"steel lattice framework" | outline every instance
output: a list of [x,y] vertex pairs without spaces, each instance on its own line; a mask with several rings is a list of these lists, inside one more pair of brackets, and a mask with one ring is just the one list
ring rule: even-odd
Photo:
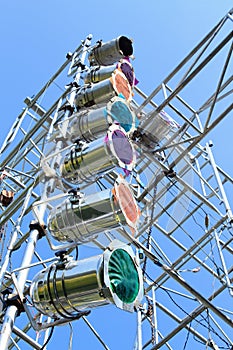
[[[134,349],[170,349],[195,348],[195,344],[212,349],[233,349],[233,327],[232,307],[233,285],[232,244],[233,240],[231,198],[233,178],[216,164],[210,139],[225,118],[231,126],[232,108],[232,51],[233,39],[232,24],[233,14],[231,10],[159,85],[152,93],[148,96],[136,86],[131,104],[142,121],[149,114],[148,125],[158,113],[164,111],[175,120],[179,127],[170,131],[155,147],[143,147],[140,133],[131,136],[138,153],[137,163],[128,180],[134,193],[141,212],[138,228],[134,234],[122,226],[110,232],[106,231],[91,244],[101,251],[115,238],[129,242],[139,256],[144,277],[145,297],[136,312],[137,316]],[[25,107],[14,123],[1,148],[2,187],[14,193],[14,199],[9,206],[1,208],[1,262],[0,279],[2,300],[0,348],[5,350],[10,339],[9,348],[25,348],[42,349],[41,343],[46,342],[50,327],[69,323],[71,319],[53,320],[37,314],[34,318],[30,316],[30,301],[28,297],[28,289],[37,268],[41,269],[57,259],[57,246],[52,243],[48,246],[42,226],[32,220],[37,219],[41,222],[54,205],[44,195],[42,187],[41,160],[46,155],[48,139],[57,133],[56,124],[67,116],[69,104],[78,88],[85,64],[86,54],[92,46],[89,35],[73,53],[67,54],[67,60],[34,97],[25,99]],[[78,323],[84,320],[96,338],[96,342],[106,349],[112,349],[105,341],[105,337],[99,335],[86,314],[81,314]],[[103,174],[94,186],[111,187],[117,175],[116,168]],[[192,89],[200,89],[199,101],[192,100]],[[35,335],[38,331],[48,329],[42,341]],[[200,85],[209,78],[212,83],[207,87]],[[70,255],[75,252],[75,247],[68,247]],[[61,95],[58,86],[66,86]],[[218,71],[215,77],[212,71]],[[75,81],[69,82],[73,76]]]

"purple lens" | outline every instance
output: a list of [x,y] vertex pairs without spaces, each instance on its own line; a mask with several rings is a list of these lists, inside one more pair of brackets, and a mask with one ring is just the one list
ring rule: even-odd
[[122,63],[120,67],[122,71],[126,77],[130,85],[133,86],[134,82],[134,74],[133,69],[129,66],[130,65],[126,63]]
[[125,164],[130,164],[133,160],[133,150],[131,145],[129,141],[125,135],[124,134],[124,133],[119,130],[115,130],[112,135],[112,139],[113,145],[114,148],[118,158]]

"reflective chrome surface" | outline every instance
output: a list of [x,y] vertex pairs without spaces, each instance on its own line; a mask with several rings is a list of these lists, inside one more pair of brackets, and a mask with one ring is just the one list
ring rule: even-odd
[[97,237],[97,235],[105,230],[110,230],[119,226],[119,224],[126,224],[126,220],[120,208],[113,195],[112,190],[108,189],[94,194],[85,196],[77,203],[73,205],[68,199],[53,209],[50,213],[48,220],[48,228],[54,238],[60,241],[75,241],[81,243],[85,243],[92,240]]
[[100,295],[103,283],[100,279],[100,274],[103,274],[102,270],[103,256],[100,255],[79,261],[72,261],[67,263],[60,267],[56,264],[52,265],[35,276],[31,288],[31,296],[34,306],[43,313],[51,317],[68,317],[75,316],[79,310],[105,305],[110,302]]
[[142,138],[142,143],[147,146],[149,147],[153,147],[157,144],[170,132],[172,128],[178,128],[178,126],[176,122],[169,116],[163,111],[153,116],[153,118],[150,118],[150,113],[148,114],[144,120],[140,123],[139,128],[138,128],[141,134]]
[[99,139],[83,146],[74,146],[65,157],[60,167],[60,172],[62,177],[71,183],[75,183],[83,181],[86,182],[91,182],[95,181],[96,176],[117,166],[127,170],[127,171],[131,171],[135,165],[136,155],[133,145],[126,135],[125,131],[118,125],[113,124],[109,127],[106,139]]
[[69,126],[67,134],[67,138],[74,142],[78,139],[83,139],[88,142],[93,141],[106,134],[110,124],[114,122],[119,123],[121,127],[123,127],[126,132],[134,130],[136,125],[138,122],[136,116],[134,112],[130,107],[129,103],[123,98],[118,97],[114,97],[108,102],[106,106],[96,109],[90,110],[90,109],[84,112],[75,113],[70,119]]
[[48,228],[52,236],[58,241],[84,243],[89,242],[96,238],[106,230],[110,230],[126,224],[135,229],[140,215],[140,212],[137,203],[129,185],[124,178],[120,177],[116,181],[114,186],[112,189],[108,189],[89,195],[82,195],[76,202],[68,199],[51,210],[48,219]]
[[95,140],[102,136],[107,132],[109,125],[106,116],[106,107],[91,110],[90,109],[84,112],[78,113],[73,114],[70,120],[68,134],[68,138],[73,142],[80,138],[84,139],[85,141],[90,142]]
[[[33,304],[40,312],[53,318],[69,317],[73,317],[77,314],[79,310],[88,309],[108,304],[113,303],[119,308],[132,312],[134,311],[134,307],[138,305],[142,298],[143,294],[142,272],[138,265],[132,248],[118,241],[113,241],[103,254],[77,261],[67,259],[54,264],[39,272],[33,279],[30,290],[30,294]],[[118,251],[124,252],[123,260],[118,258]],[[133,282],[137,288],[136,291],[130,288]],[[110,268],[114,267],[115,274],[110,273]],[[124,266],[124,273],[121,269],[122,263]],[[119,284],[119,292],[115,290]],[[115,255],[114,259],[111,257]]]
[[91,83],[97,83],[106,79],[110,78],[112,74],[115,70],[116,69],[116,65],[112,65],[108,66],[96,66],[91,68],[84,76],[84,81],[86,84]]
[[125,36],[120,36],[117,38],[112,40],[105,43],[101,43],[99,46],[94,48],[89,55],[88,59],[89,59],[91,65],[101,65],[105,66],[110,65],[118,61],[122,58],[126,56],[130,56],[134,53],[133,52],[132,40],[128,38]]
[[97,107],[104,103],[108,102],[111,98],[117,95],[117,93],[114,88],[109,78],[105,80],[98,83],[86,86],[79,90],[75,97],[74,104],[75,102],[76,107],[80,108],[85,107],[90,107],[96,105]]
[[110,78],[99,82],[90,84],[83,87],[78,90],[74,100],[74,104],[75,104],[77,108],[90,107],[94,106],[98,108],[98,107],[102,107],[103,104],[108,102],[112,98],[115,96],[122,95],[129,102],[132,98],[132,89],[126,77],[121,70],[117,69],[112,73]]

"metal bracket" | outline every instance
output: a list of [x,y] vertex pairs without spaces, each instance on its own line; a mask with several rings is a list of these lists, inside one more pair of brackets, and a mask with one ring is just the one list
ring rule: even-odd
[[22,312],[26,311],[24,309],[23,303],[20,298],[18,294],[9,294],[7,299],[4,302],[4,306],[6,307],[11,306],[13,306],[11,305],[16,306],[17,310],[18,310],[17,315],[18,317]]
[[38,237],[39,239],[43,237],[44,235],[45,237],[45,233],[46,225],[42,224],[40,224],[40,223],[36,221],[32,221],[29,225],[30,231],[35,230],[37,230],[39,233],[39,237]]

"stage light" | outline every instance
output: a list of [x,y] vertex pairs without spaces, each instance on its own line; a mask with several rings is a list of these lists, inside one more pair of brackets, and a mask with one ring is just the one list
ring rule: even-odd
[[132,143],[128,138],[123,128],[116,124],[112,124],[107,131],[107,135],[104,140],[102,138],[87,144],[80,145],[78,144],[73,147],[65,157],[61,164],[60,169],[61,177],[68,181],[75,184],[79,182],[91,182],[95,181],[96,177],[101,174],[117,166],[123,169],[126,173],[130,172],[134,168],[136,161],[136,154]]
[[113,189],[108,189],[89,195],[83,195],[76,201],[67,199],[62,203],[52,209],[48,218],[48,229],[54,239],[64,242],[76,242],[81,244],[89,242],[96,238],[106,230],[116,229],[122,225],[128,225],[133,232],[136,228],[140,213],[137,203],[131,190],[127,182],[122,177],[118,177],[116,181]]
[[132,132],[136,127],[139,123],[135,113],[134,112],[127,101],[124,99],[119,97],[115,97],[108,102],[106,106],[96,109],[82,111],[78,113],[74,113],[65,123],[69,123],[67,130],[67,138],[73,142],[74,142],[78,139],[82,139],[88,142],[93,141],[104,135],[107,131],[110,125],[116,122],[127,132]]
[[119,61],[122,58],[132,56],[133,52],[132,40],[128,38],[125,36],[120,36],[117,38],[112,40],[105,43],[99,42],[99,45],[98,45],[92,49],[88,57],[89,60],[91,65],[98,65],[107,66]]
[[113,303],[120,309],[132,312],[137,308],[143,296],[143,286],[142,273],[135,256],[132,248],[118,241],[113,241],[109,247],[107,247],[103,254],[78,261],[72,260],[68,257],[59,262],[52,265],[39,272],[33,279],[30,290],[30,294],[33,306],[42,313],[53,318],[71,318],[76,316],[78,312],[84,310],[106,305]]
[[93,83],[97,83],[106,79],[110,78],[112,74],[116,69],[117,68],[116,65],[112,65],[108,66],[97,66],[91,67],[91,69],[83,75],[83,79],[85,83],[86,84]]
[[148,113],[146,117],[144,118],[143,119],[139,125],[138,130],[134,133],[138,135],[141,141],[147,148],[154,148],[162,139],[166,137],[171,130],[176,130],[180,127],[179,126],[166,112],[162,111],[161,112],[156,114],[151,118],[151,114],[153,113],[154,115],[154,112]]
[[85,85],[78,90],[74,100],[74,103],[77,108],[90,107],[94,106],[101,107],[105,103],[115,96],[122,96],[128,101],[132,101],[132,89],[126,77],[120,69],[115,69],[110,78],[93,84]]
[[125,58],[126,59],[122,59],[116,64],[118,65],[102,66],[97,66],[91,67],[91,69],[83,75],[83,79],[85,83],[85,84],[92,83],[97,83],[106,79],[110,78],[116,69],[120,69],[120,71],[124,74],[128,81],[130,85],[131,86],[135,86],[138,82],[135,76],[134,70],[132,65],[130,62],[130,60]]

